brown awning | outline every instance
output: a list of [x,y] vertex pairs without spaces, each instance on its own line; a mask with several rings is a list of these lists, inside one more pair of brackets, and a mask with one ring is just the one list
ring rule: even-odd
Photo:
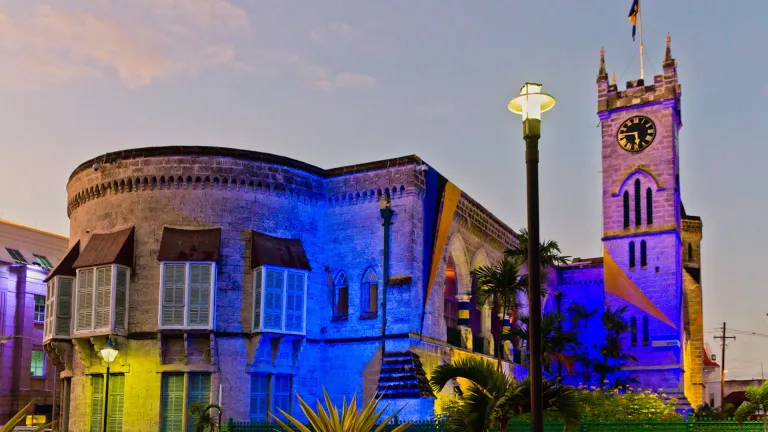
[[73,266],[73,265],[79,256],[80,250],[80,241],[78,240],[68,251],[65,255],[59,262],[50,272],[44,281],[47,282],[57,276],[67,276],[72,277],[76,276],[76,271]]
[[300,239],[287,239],[276,237],[253,231],[252,234],[252,252],[251,265],[253,269],[265,265],[270,265],[298,269],[311,270],[307,257]]
[[130,227],[116,232],[108,233],[93,234],[81,252],[78,258],[71,267],[76,268],[90,267],[107,264],[118,264],[133,268],[134,248],[134,228]]
[[220,249],[221,235],[221,228],[205,229],[183,229],[164,227],[158,257],[158,261],[218,261]]

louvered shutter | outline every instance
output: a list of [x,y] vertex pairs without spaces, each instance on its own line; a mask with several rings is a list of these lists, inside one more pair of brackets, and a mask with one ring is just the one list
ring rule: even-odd
[[188,378],[188,386],[189,390],[187,400],[187,411],[188,415],[187,422],[187,432],[193,432],[195,429],[195,418],[189,415],[191,405],[195,402],[199,402],[204,406],[210,404],[211,381],[211,377],[210,373],[189,373]]
[[268,388],[268,375],[264,374],[251,374],[251,381],[250,408],[250,422],[264,422],[267,420]]
[[123,418],[125,374],[110,374],[109,382],[108,425],[108,432],[122,432]]
[[58,277],[56,289],[57,301],[55,328],[55,332],[56,336],[70,336],[71,322],[71,314],[72,298],[74,281],[72,278],[64,277]]
[[304,274],[293,272],[288,272],[286,291],[286,295],[285,308],[286,312],[285,323],[285,331],[302,332],[304,321],[303,317],[304,307]]
[[279,411],[281,410],[289,414],[290,414],[291,410],[290,404],[291,400],[291,375],[274,375],[274,393],[273,391],[274,405],[273,414],[281,419],[285,420],[285,416]]
[[284,272],[280,270],[266,269],[265,295],[264,310],[264,321],[263,328],[270,330],[282,330],[283,293],[284,283]]
[[96,269],[96,310],[94,324],[94,329],[110,329],[111,298],[112,290],[112,267],[102,267]]
[[254,277],[254,306],[253,325],[253,329],[256,330],[260,329],[261,323],[262,304],[263,278],[263,272],[261,268],[255,270]]
[[212,288],[212,264],[190,264],[190,283],[189,287],[190,291],[189,302],[189,315],[188,326],[210,326],[210,303]]
[[93,323],[93,308],[94,286],[94,272],[92,268],[88,270],[82,270],[78,272],[77,305],[77,311],[76,330],[91,330]]
[[103,424],[103,415],[104,401],[103,397],[104,387],[104,379],[103,375],[91,375],[91,407],[90,430],[92,432],[101,432]]
[[184,395],[184,374],[162,374],[162,381],[161,408],[161,432],[182,432],[184,407],[183,403]]
[[52,337],[53,333],[53,320],[55,316],[54,302],[55,298],[55,288],[56,278],[48,282],[46,288],[46,316],[45,314],[43,333],[46,340]]
[[118,267],[116,272],[115,293],[115,321],[114,326],[117,332],[125,330],[127,324],[126,321],[127,295],[129,272],[127,268]]
[[377,309],[378,297],[378,283],[374,282],[368,285],[368,311],[372,313],[376,313],[378,308]]
[[161,322],[163,326],[184,326],[186,268],[186,264],[164,264],[163,279],[163,295],[162,318]]

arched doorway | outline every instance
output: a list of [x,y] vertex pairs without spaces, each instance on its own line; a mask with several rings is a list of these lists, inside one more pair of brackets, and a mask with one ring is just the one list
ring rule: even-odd
[[449,255],[446,265],[444,289],[444,317],[447,328],[458,328],[458,309],[456,272],[455,265],[453,258]]

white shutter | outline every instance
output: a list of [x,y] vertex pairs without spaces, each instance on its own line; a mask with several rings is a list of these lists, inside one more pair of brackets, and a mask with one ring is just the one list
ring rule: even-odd
[[96,268],[96,308],[94,324],[94,329],[110,329],[111,296],[112,292],[112,266]]
[[71,309],[74,279],[67,277],[58,277],[57,280],[56,293],[57,305],[55,313],[55,336],[70,336],[71,320]]
[[162,316],[161,322],[163,326],[184,326],[185,294],[186,268],[186,264],[163,264],[163,283]]
[[94,281],[94,271],[91,269],[78,271],[77,279],[78,283],[77,294],[77,307],[76,330],[80,331],[92,329],[93,311]]
[[128,282],[129,274],[127,268],[117,267],[116,273],[115,294],[115,319],[114,326],[116,331],[122,331],[126,329],[126,319],[127,297]]
[[264,321],[263,328],[269,330],[282,330],[283,295],[284,281],[284,271],[280,270],[268,269],[266,271],[265,295],[264,310]]
[[210,304],[212,288],[212,264],[190,264],[190,281],[189,288],[190,292],[189,301],[189,315],[188,326],[210,326]]
[[53,319],[55,316],[54,306],[55,294],[55,284],[56,279],[55,278],[47,283],[46,298],[46,303],[45,307],[46,312],[44,320],[44,339],[48,339],[52,337],[53,331]]
[[300,332],[303,330],[304,319],[303,315],[304,307],[304,274],[293,272],[288,272],[285,307],[286,314],[285,323],[285,331]]
[[263,280],[263,272],[261,268],[255,269],[254,278],[254,301],[253,324],[253,329],[256,330],[260,328],[261,324],[261,317],[262,309],[261,307],[263,286],[262,288]]

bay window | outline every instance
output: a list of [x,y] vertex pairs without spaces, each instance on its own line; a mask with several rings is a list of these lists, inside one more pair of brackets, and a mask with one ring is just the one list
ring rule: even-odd
[[260,332],[268,332],[304,334],[306,325],[306,293],[307,271],[270,266],[262,266],[254,269],[253,331]]
[[82,333],[101,332],[105,333],[122,332],[127,328],[128,293],[130,276],[130,268],[120,265],[113,264],[109,265],[77,269],[77,286],[75,292],[76,304],[75,323],[74,334]]
[[188,328],[209,329],[213,327],[213,306],[216,269],[215,262],[163,262],[161,266],[161,279],[159,310],[159,327],[167,329],[181,329]]

